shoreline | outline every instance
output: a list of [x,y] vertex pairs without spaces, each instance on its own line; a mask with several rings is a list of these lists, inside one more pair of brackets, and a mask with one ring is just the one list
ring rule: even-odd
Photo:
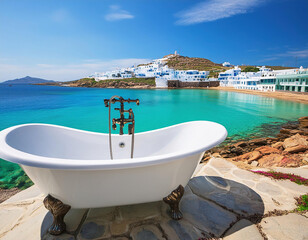
[[213,87],[209,88],[206,89],[210,90],[216,90],[234,92],[248,94],[257,95],[265,97],[269,97],[287,101],[299,102],[300,103],[308,104],[308,93],[304,93],[284,92],[264,92],[255,90],[237,89],[230,87]]
[[44,84],[34,84],[32,85],[45,86],[54,86],[67,87],[90,88],[95,88],[100,89],[98,88],[113,89],[140,89],[144,90],[145,89],[154,90],[156,89],[161,90],[165,89],[166,90],[191,89],[206,90],[217,90],[222,91],[242,93],[246,94],[257,95],[261,96],[266,97],[274,98],[287,101],[291,101],[306,104],[308,104],[308,93],[288,92],[278,91],[280,92],[265,92],[254,90],[241,89],[237,89],[230,87],[216,87],[202,88],[198,87],[176,88],[157,88],[153,86],[145,85],[124,86],[122,87],[115,86],[101,87],[96,86],[74,85],[76,84],[60,85],[59,83],[55,84],[48,84],[42,83]]

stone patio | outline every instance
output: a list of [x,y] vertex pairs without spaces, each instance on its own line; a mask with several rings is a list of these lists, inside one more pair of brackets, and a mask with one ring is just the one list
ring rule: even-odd
[[[52,216],[44,207],[42,203],[44,197],[35,186],[21,192],[0,204],[0,239],[7,240],[21,239],[25,240],[44,239],[70,240],[109,239],[124,240],[128,239],[137,240],[153,240],[168,239],[193,240],[211,238],[220,238],[225,240],[244,239],[308,239],[308,213],[303,214],[291,213],[296,207],[294,198],[302,194],[308,193],[308,187],[298,185],[289,181],[278,181],[240,169],[228,161],[218,158],[213,158],[205,165],[200,165],[187,186],[180,205],[184,218],[179,221],[171,220],[168,214],[168,206],[161,201],[152,203],[96,209],[71,210],[66,216],[67,232],[57,237],[49,235],[47,229],[52,221]],[[290,169],[293,173],[307,173],[308,169],[304,168]],[[288,168],[283,170],[288,172]]]

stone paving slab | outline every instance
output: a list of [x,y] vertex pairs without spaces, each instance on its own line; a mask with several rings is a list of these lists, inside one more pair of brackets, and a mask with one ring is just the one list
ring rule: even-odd
[[262,240],[264,239],[260,233],[257,227],[251,222],[245,219],[242,219],[234,225],[233,226],[232,228],[227,231],[223,240],[247,240],[251,239],[256,240]]
[[269,240],[277,240],[281,239],[286,240],[307,240],[308,238],[308,219],[305,217],[298,214],[292,213],[290,213],[290,214],[282,216],[269,217],[262,220],[261,224],[262,230],[265,233]]
[[[67,225],[67,233],[54,237],[46,232],[52,221],[52,216],[44,207],[42,202],[44,197],[35,186],[21,192],[4,202],[0,206],[0,239],[11,240],[19,239],[28,240],[42,239],[47,240],[83,240],[98,239],[137,240],[141,239],[194,240],[201,238],[209,238],[214,236],[225,240],[242,239],[262,239],[261,234],[258,229],[256,223],[248,220],[256,214],[261,215],[273,210],[291,210],[295,208],[295,202],[294,197],[308,192],[308,187],[298,185],[294,183],[285,181],[278,181],[240,169],[230,162],[219,158],[212,158],[207,165],[200,165],[196,171],[194,176],[185,188],[185,193],[180,204],[184,219],[177,221],[173,220],[168,216],[169,208],[163,201],[134,205],[94,209],[73,209],[64,217]],[[308,239],[308,214],[292,214],[276,217],[275,216],[264,218],[260,224],[268,239]]]
[[[295,201],[294,197],[297,197],[308,192],[308,186],[300,186],[295,183],[291,182],[274,180],[264,176],[257,174],[251,172],[246,170],[240,169],[230,162],[225,160],[221,158],[212,158],[200,171],[196,173],[196,176],[215,176],[223,178],[229,180],[245,185],[261,197],[264,205],[264,214],[274,210],[291,210],[296,208]],[[235,199],[236,197],[235,192],[231,190],[228,194],[234,195]],[[221,192],[218,188],[216,192]],[[215,175],[211,175],[211,173],[215,173]]]

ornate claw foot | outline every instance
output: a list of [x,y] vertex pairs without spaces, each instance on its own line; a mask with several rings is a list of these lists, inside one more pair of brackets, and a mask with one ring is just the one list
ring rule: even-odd
[[48,231],[51,235],[59,235],[66,230],[66,225],[64,222],[64,217],[70,209],[71,208],[70,206],[65,204],[61,201],[55,198],[50,195],[47,195],[43,201],[45,208],[49,210],[53,216],[53,222]]
[[180,212],[179,205],[181,199],[184,194],[184,187],[181,185],[179,185],[179,187],[173,191],[166,197],[162,200],[170,206],[171,214],[171,218],[175,220],[180,220],[182,217],[182,213]]

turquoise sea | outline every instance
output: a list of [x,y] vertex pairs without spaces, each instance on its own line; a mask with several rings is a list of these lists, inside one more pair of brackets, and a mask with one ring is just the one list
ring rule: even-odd
[[[229,139],[238,139],[261,135],[275,135],[280,125],[289,121],[295,121],[297,118],[308,114],[308,105],[253,95],[224,91],[195,89],[161,90],[116,89],[73,88],[67,87],[19,85],[0,85],[0,130],[14,125],[26,123],[47,123],[61,125],[86,130],[100,132],[108,132],[108,109],[104,106],[103,99],[109,98],[113,95],[119,95],[125,98],[140,98],[140,107],[134,104],[126,105],[134,110],[136,122],[136,131],[140,132],[159,128],[183,122],[195,120],[206,120],[218,122],[227,128],[229,135]],[[18,165],[6,162],[0,159],[0,187],[5,188],[17,187],[24,188],[31,183]]]

